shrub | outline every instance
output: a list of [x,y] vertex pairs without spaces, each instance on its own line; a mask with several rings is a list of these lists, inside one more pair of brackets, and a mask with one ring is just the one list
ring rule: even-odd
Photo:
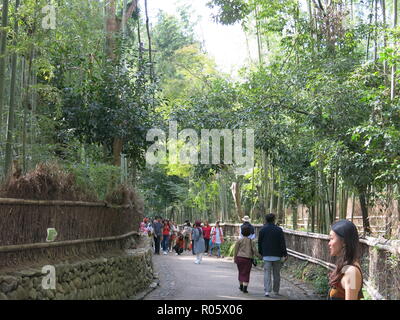
[[76,178],[77,184],[83,189],[89,190],[90,192],[95,194],[98,199],[104,201],[107,195],[114,190],[115,190],[120,182],[120,168],[115,166],[104,164],[84,165],[86,164],[78,164],[69,166],[69,170],[75,174]]

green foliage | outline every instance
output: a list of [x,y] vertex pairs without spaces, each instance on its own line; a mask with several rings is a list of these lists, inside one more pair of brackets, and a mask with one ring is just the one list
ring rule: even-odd
[[310,263],[306,261],[298,261],[293,259],[289,259],[284,265],[284,269],[298,279],[303,280],[312,284],[318,294],[327,295],[329,290],[328,277],[328,271],[324,267]]
[[100,201],[104,201],[108,193],[116,188],[116,187],[120,182],[120,169],[121,168],[105,164],[93,164],[89,165],[83,164],[77,164],[69,166],[68,170],[75,175],[77,185],[87,190],[96,195]]
[[213,16],[216,21],[226,25],[230,25],[242,20],[250,12],[250,8],[247,3],[243,0],[212,0],[206,4],[211,8],[218,8],[219,10],[217,14]]
[[235,242],[229,241],[224,241],[221,245],[221,255],[225,257],[233,257],[234,252]]

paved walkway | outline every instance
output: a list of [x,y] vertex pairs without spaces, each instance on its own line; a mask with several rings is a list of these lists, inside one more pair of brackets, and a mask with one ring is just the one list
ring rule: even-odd
[[253,267],[250,278],[250,283],[247,294],[243,293],[239,290],[237,267],[231,258],[218,259],[215,257],[204,256],[202,263],[198,265],[194,263],[195,257],[190,253],[185,253],[181,256],[177,256],[170,252],[168,255],[153,255],[153,262],[155,271],[158,275],[160,284],[157,288],[145,297],[145,300],[228,300],[232,299],[239,300],[307,300],[320,299],[308,286],[296,280],[289,280],[282,274],[280,296],[265,297],[263,286],[263,270]]

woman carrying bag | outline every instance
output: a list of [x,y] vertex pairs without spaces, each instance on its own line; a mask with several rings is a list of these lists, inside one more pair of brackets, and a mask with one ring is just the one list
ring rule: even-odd
[[261,257],[258,252],[252,239],[247,238],[251,233],[251,228],[245,225],[242,229],[242,234],[244,237],[236,242],[234,252],[234,261],[237,265],[239,274],[238,273],[238,278],[240,286],[239,289],[244,293],[248,293],[247,289],[249,284],[250,274],[253,262],[254,257]]

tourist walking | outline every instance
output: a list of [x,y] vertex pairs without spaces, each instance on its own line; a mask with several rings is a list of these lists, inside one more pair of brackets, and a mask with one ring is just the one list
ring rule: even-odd
[[160,246],[162,238],[162,232],[163,234],[162,228],[163,230],[163,225],[161,222],[161,218],[157,216],[153,223],[154,241],[155,254],[160,254]]
[[221,254],[220,247],[223,242],[223,232],[221,226],[220,228],[220,223],[218,220],[213,228],[212,226],[211,233],[211,244],[209,252],[210,257],[212,255],[212,251],[215,246],[218,250],[218,256],[216,257],[220,258],[221,256]]
[[192,230],[190,222],[187,220],[186,219],[183,231],[183,235],[185,243],[185,251],[186,251],[190,250],[191,236]]
[[250,222],[250,217],[248,216],[244,216],[242,219],[242,220],[244,223],[240,226],[239,239],[243,238],[243,228],[245,227],[249,227],[250,229],[250,234],[248,237],[253,240],[254,239],[256,238],[255,231],[254,225],[253,227]]
[[254,258],[260,256],[257,251],[257,249],[253,240],[249,238],[251,233],[251,229],[249,226],[245,226],[242,230],[243,237],[235,243],[234,256],[234,262],[237,264],[238,270],[239,289],[244,293],[248,293],[247,290],[250,278],[250,274]]
[[200,221],[195,221],[195,224],[193,229],[192,230],[193,247],[193,251],[196,256],[195,264],[200,264],[202,260],[202,257],[204,253],[205,249],[205,245]]
[[168,253],[168,249],[170,233],[170,225],[168,220],[164,220],[163,230],[162,233],[163,237],[162,242],[162,247],[164,255],[167,255]]
[[194,240],[192,236],[193,232],[193,228],[195,228],[196,220],[194,223],[193,221],[192,227],[193,225],[191,235],[191,247],[192,255],[195,255],[194,248]]
[[[279,295],[280,283],[280,271],[283,263],[287,258],[287,253],[283,230],[279,227],[275,225],[275,215],[271,213],[266,215],[265,219],[266,223],[260,231],[258,239],[258,250],[264,261],[264,286],[265,296],[270,296],[272,290],[275,295]],[[271,276],[273,279],[273,286],[271,282]]]
[[202,227],[204,242],[205,240],[205,252],[206,256],[208,254],[210,238],[211,230],[211,226],[210,226],[208,221],[205,221],[204,226]]
[[169,250],[171,253],[173,248],[174,248],[177,237],[179,230],[175,222],[171,221],[170,224],[171,229],[170,230],[169,248]]
[[328,300],[359,300],[364,297],[362,292],[363,280],[363,276],[359,261],[360,257],[359,236],[356,226],[351,222],[347,220],[340,220],[331,226],[329,246],[330,255],[337,258],[335,262],[336,267],[334,271],[329,274],[329,284],[330,288],[328,296]]

